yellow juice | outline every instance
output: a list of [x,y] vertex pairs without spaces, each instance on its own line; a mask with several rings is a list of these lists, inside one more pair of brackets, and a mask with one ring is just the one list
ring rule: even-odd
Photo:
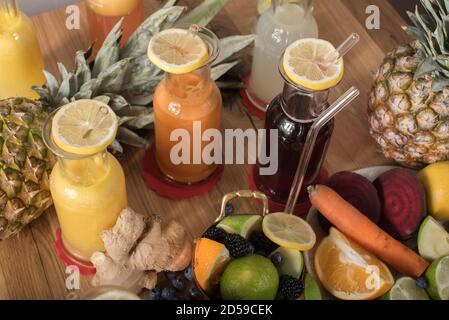
[[38,95],[30,88],[34,85],[41,85],[45,83],[45,79],[43,75],[44,64],[36,35],[35,29],[30,19],[22,13],[7,9],[0,0],[0,99],[15,97],[19,97],[38,98]]
[[100,236],[101,232],[114,226],[121,211],[127,207],[127,198],[124,171],[114,156],[106,151],[99,154],[78,160],[60,159],[52,171],[50,182],[50,188],[61,228],[64,245],[69,252],[78,258],[88,261],[95,251],[104,251],[104,246]]

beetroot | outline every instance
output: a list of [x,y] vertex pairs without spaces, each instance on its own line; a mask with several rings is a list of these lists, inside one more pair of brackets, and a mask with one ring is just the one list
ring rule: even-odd
[[[381,212],[381,203],[376,189],[370,181],[361,175],[351,172],[344,171],[333,175],[327,183],[327,185],[339,194],[340,196],[351,204],[375,223],[379,223]],[[331,224],[320,214],[320,223],[324,230],[328,230]]]
[[404,169],[393,169],[380,176],[374,183],[378,191],[382,206],[381,227],[395,237],[401,240],[407,240],[417,230],[422,220],[426,214],[426,204],[424,188],[414,175]]

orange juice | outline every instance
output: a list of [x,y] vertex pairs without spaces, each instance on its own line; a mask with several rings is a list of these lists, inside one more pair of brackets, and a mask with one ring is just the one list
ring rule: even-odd
[[91,36],[91,40],[96,42],[96,51],[102,45],[106,37],[111,30],[118,22],[123,17],[125,17],[122,27],[123,29],[122,44],[126,43],[131,35],[144,20],[144,9],[143,0],[87,0],[87,8],[88,18]]
[[127,198],[124,173],[121,166],[114,156],[106,152],[78,160],[72,159],[59,159],[52,172],[50,182],[50,187],[52,196],[61,228],[64,245],[69,252],[80,259],[88,261],[94,252],[105,250],[100,235],[102,231],[113,227],[121,211],[127,207]]
[[[211,78],[209,65],[190,73],[177,75],[169,73],[157,88],[154,97],[155,130],[156,158],[160,170],[168,177],[178,182],[191,184],[204,180],[210,176],[218,165],[208,165],[202,162],[198,164],[193,164],[193,121],[201,121],[201,132],[210,129],[221,129],[222,98],[219,89]],[[170,156],[172,148],[179,142],[170,140],[170,136],[174,129],[186,129],[190,134],[190,164],[173,164]],[[211,142],[202,142],[201,151],[205,146]]]
[[41,85],[45,83],[45,79],[43,75],[44,64],[38,42],[35,29],[30,19],[18,10],[13,0],[0,0],[0,99],[4,99],[12,97],[19,97],[38,98],[38,96],[32,89],[33,85]]

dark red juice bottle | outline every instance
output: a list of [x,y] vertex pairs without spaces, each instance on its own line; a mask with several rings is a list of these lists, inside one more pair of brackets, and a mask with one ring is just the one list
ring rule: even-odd
[[[287,202],[303,148],[309,131],[316,117],[329,106],[328,102],[329,90],[319,91],[309,91],[290,82],[284,74],[285,82],[283,92],[271,102],[266,112],[265,127],[267,131],[274,129],[278,129],[278,171],[273,175],[261,175],[260,170],[256,170],[254,178],[257,188],[268,196],[271,200],[283,204]],[[320,132],[305,176],[304,187],[314,183],[319,177],[334,127],[334,121],[330,121]],[[306,188],[302,189],[299,202],[307,200]],[[266,138],[266,152],[270,153],[270,139]],[[270,166],[258,163],[258,168]]]

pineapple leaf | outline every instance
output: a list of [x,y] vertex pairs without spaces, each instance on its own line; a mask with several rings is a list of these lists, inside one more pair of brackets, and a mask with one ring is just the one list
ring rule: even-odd
[[168,8],[174,6],[176,4],[177,0],[168,0],[164,5],[162,8]]
[[131,90],[135,87],[147,82],[148,82],[148,79],[151,79],[159,75],[163,72],[153,64],[151,62],[146,55],[142,55],[131,60],[130,64],[128,69],[126,82],[124,85],[124,90]]
[[85,57],[85,52],[79,51],[78,51],[75,58],[76,70],[75,74],[77,81],[77,91],[80,89],[81,85],[91,80],[92,77],[91,72],[89,66]]
[[435,62],[432,57],[426,57],[428,58],[424,59],[415,72],[414,76],[414,80],[416,80],[425,75],[433,72],[439,70],[439,67]]
[[57,64],[60,75],[61,75],[61,79],[64,80],[68,78],[69,74],[69,73],[66,68],[62,63],[58,62]]
[[153,35],[161,30],[171,27],[176,20],[180,17],[185,8],[180,6],[174,6],[166,8],[163,8],[157,11],[145,20],[137,29],[126,44],[121,50],[120,55],[122,58],[131,57],[135,57],[143,55],[146,55],[149,42]]
[[147,148],[149,144],[147,140],[141,137],[131,130],[123,126],[118,128],[117,140],[122,143],[139,148]]
[[227,4],[228,0],[204,0],[201,4],[196,7],[178,21],[174,26],[181,27],[188,27],[193,24],[195,24],[203,27],[207,26],[210,22],[226,4]]
[[438,77],[432,80],[432,89],[434,92],[438,92],[449,86],[449,79],[448,79],[444,77]]
[[109,96],[103,95],[102,96],[98,96],[94,98],[94,100],[102,102],[105,104],[109,104],[110,100],[111,100]]
[[113,28],[106,38],[97,55],[92,72],[92,76],[95,78],[102,72],[119,61],[120,56],[119,41],[122,35],[122,31],[121,27],[123,22],[123,17]]
[[122,96],[117,94],[108,93],[106,94],[110,99],[109,104],[112,109],[116,112],[120,110],[129,105],[126,99]]
[[131,59],[127,58],[117,62],[106,70],[100,73],[98,77],[101,81],[100,93],[116,93],[120,92],[125,80],[125,78],[130,60]]
[[33,86],[32,89],[41,97],[39,98],[45,102],[45,105],[49,105],[53,104],[52,101],[53,100],[49,93],[50,92],[42,87],[37,86]]
[[223,62],[224,62],[235,54],[241,51],[245,48],[249,46],[253,43],[255,39],[255,35],[244,35],[242,36],[232,36],[220,39],[220,49],[221,47],[220,53],[216,60],[214,61],[213,66],[215,66]]
[[55,77],[49,72],[45,70],[43,72],[47,82],[46,86],[50,94],[50,96],[55,97],[57,94],[59,90],[59,88],[58,90],[59,84]]
[[246,88],[243,82],[234,81],[228,82],[217,81],[216,83],[218,87],[219,88],[225,90],[238,90]]
[[114,153],[123,153],[123,148],[120,143],[116,140],[112,141],[114,142],[107,148],[110,150]]
[[70,92],[70,78],[68,77],[66,77],[62,82],[60,86],[57,94],[55,98],[54,97],[54,101],[57,106],[61,106],[64,98],[68,99]]
[[241,61],[239,61],[238,60],[233,62],[223,64],[213,67],[211,71],[211,75],[213,80],[217,80],[220,78],[235,66]]
[[144,129],[150,127],[154,122],[154,114],[152,113],[140,116],[129,116],[121,117],[119,121],[119,126],[124,125],[129,128],[132,129]]

